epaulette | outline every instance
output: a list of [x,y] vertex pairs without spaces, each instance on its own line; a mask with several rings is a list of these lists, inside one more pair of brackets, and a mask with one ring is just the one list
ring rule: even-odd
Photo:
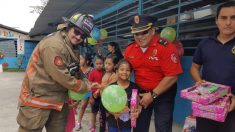
[[164,46],[165,46],[169,43],[168,42],[166,39],[162,38],[161,37],[158,41],[158,43]]
[[42,39],[43,40],[55,35],[56,32],[49,34]]
[[136,42],[132,42],[128,44],[127,47],[135,43]]

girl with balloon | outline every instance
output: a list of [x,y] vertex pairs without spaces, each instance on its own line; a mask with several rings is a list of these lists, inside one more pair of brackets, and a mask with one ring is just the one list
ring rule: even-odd
[[[117,80],[117,76],[115,72],[115,68],[118,62],[118,60],[116,56],[116,55],[111,54],[106,57],[104,62],[105,72],[104,77],[103,75],[101,84],[97,83],[93,83],[92,86],[99,88],[102,95],[102,92],[106,87],[112,83],[116,82]],[[106,128],[106,111],[104,107],[101,102],[100,108],[100,112],[101,116],[100,114],[101,119],[100,120],[100,132],[105,132]]]
[[[82,54],[80,54],[80,65],[79,63],[81,71],[86,77],[87,79],[89,76],[89,75],[93,69],[91,66],[92,64],[92,58],[90,57],[91,55],[84,53]],[[75,128],[76,130],[80,130],[81,128],[81,122],[87,106],[88,104],[88,102],[89,98],[86,98],[82,100],[81,103],[81,108],[78,114],[78,120]]]
[[[116,86],[125,91],[127,97],[126,102],[120,98],[122,97],[121,92],[117,91],[114,95],[110,95],[111,91],[110,92],[104,91],[104,94],[102,94],[102,104],[103,102],[105,108],[111,113],[107,118],[109,132],[131,132],[132,127],[131,124],[131,120],[133,120],[137,118],[141,110],[141,106],[138,105],[138,102],[137,104],[137,108],[135,109],[131,109],[130,102],[132,94],[133,89],[137,90],[136,96],[137,94],[137,102],[139,97],[138,95],[139,87],[134,83],[130,81],[129,80],[132,68],[131,69],[131,65],[127,60],[123,59],[122,58],[117,65],[116,73],[118,77],[117,81],[111,85],[109,87]],[[118,111],[117,108],[107,106],[106,104],[110,104],[114,104],[122,109],[120,112],[115,112],[113,111]],[[114,101],[111,97],[105,98],[106,94],[108,96],[116,96],[118,97],[114,97]],[[119,106],[118,102],[122,102],[122,105],[124,105],[124,109],[121,105]],[[111,87],[110,90],[114,90]],[[109,90],[108,88],[106,89]]]
[[[81,121],[88,103],[89,93],[81,94],[75,93],[71,93],[73,92],[69,91],[69,96],[70,96],[68,104],[69,104],[69,114],[67,118],[66,128],[65,129],[66,132],[70,132],[73,131],[74,126],[76,130],[80,130],[81,128]],[[92,61],[90,57],[90,55],[86,54],[80,54],[80,66],[81,72],[85,75],[86,79],[88,77],[90,72],[91,72],[93,68],[91,66]],[[84,99],[80,102],[82,102],[82,106],[79,112],[78,118],[78,122],[75,126],[75,117],[76,109],[79,102],[78,99],[79,97],[79,100]],[[75,96],[78,98],[73,98]],[[73,96],[70,95],[73,94]]]

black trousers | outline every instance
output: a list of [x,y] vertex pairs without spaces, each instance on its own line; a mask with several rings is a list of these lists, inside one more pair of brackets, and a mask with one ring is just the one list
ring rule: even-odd
[[149,132],[150,123],[153,110],[154,110],[154,114],[155,128],[156,132],[172,132],[173,113],[174,107],[174,103],[177,87],[176,83],[175,85],[173,85],[171,89],[165,93],[159,96],[145,109],[143,108],[137,120],[137,126],[134,130],[134,132]]
[[196,119],[197,123],[196,126],[196,131],[199,132],[235,132],[235,110],[231,111],[233,112],[228,113],[227,117],[226,118],[225,122],[221,123],[221,122],[214,121],[209,119],[197,117]]

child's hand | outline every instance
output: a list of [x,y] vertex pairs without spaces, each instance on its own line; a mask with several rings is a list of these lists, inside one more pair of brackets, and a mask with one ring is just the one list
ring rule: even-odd
[[122,113],[126,113],[130,111],[130,108],[128,106],[124,106],[126,107],[120,112]]
[[93,95],[95,99],[96,98],[97,98],[100,93],[100,90],[98,88],[97,91],[95,91]]
[[89,103],[93,106],[95,103],[95,101],[93,97],[90,97],[89,99]]
[[86,91],[90,91],[91,89],[91,83],[87,80],[86,80],[83,82],[87,85],[86,90]]
[[67,105],[69,105],[69,108],[74,108],[78,106],[79,102],[75,101],[71,101],[71,103]]
[[119,118],[123,113],[126,113],[130,111],[129,107],[127,106],[125,106],[125,107],[122,111],[113,113],[110,114],[114,115],[115,119]]
[[131,120],[137,119],[142,109],[141,107],[137,109],[132,109],[131,112],[131,118],[130,116]]
[[99,83],[95,82],[91,84],[91,87],[100,88],[101,86]]
[[118,119],[120,117],[121,113],[119,112],[114,112],[116,113],[110,113],[116,118],[114,119]]

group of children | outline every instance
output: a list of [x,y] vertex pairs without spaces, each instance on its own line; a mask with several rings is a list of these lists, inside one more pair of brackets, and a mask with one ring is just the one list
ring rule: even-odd
[[[91,132],[95,132],[96,126],[96,116],[99,111],[100,115],[100,121],[99,119],[100,127],[100,132],[104,132],[108,129],[109,132],[131,132],[131,119],[136,119],[138,116],[141,110],[140,106],[134,111],[130,109],[130,100],[132,93],[132,89],[138,89],[139,92],[139,87],[134,83],[129,81],[131,72],[131,64],[127,61],[123,59],[119,60],[114,54],[109,54],[103,61],[103,58],[98,56],[94,57],[94,68],[92,68],[91,63],[92,61],[87,54],[80,54],[80,67],[81,71],[85,74],[88,80],[91,85],[91,96],[88,98],[81,101],[81,108],[78,114],[78,121],[75,126],[74,121],[69,121],[69,119],[67,123],[66,132],[71,132],[73,127],[78,131],[82,129],[82,125],[81,124],[83,115],[89,102],[91,105],[91,121],[90,128]],[[107,86],[113,84],[118,85],[124,88],[127,94],[128,101],[126,106],[123,111],[116,113],[112,113],[106,110],[102,104],[101,100],[101,96],[102,92]],[[72,115],[74,118],[77,104],[72,103],[72,104],[69,110],[73,112]],[[127,116],[129,118],[123,118]],[[72,118],[70,116],[67,118]]]

